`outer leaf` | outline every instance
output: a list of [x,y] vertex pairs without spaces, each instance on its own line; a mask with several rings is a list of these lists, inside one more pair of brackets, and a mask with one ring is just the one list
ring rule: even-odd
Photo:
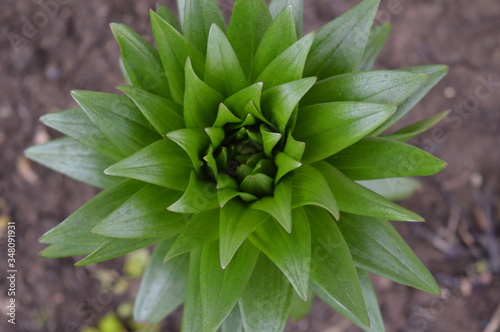
[[87,91],[72,91],[72,96],[82,108],[91,120],[106,136],[120,152],[124,156],[128,156],[144,147],[145,146],[154,142],[161,137],[153,131],[147,120],[133,102],[128,98],[124,96],[112,94]]
[[209,211],[204,212],[194,215],[186,225],[183,231],[181,232],[172,246],[165,256],[163,261],[166,261],[181,254],[190,252],[203,245],[209,243],[218,239],[219,233],[219,217],[220,209],[214,209]]
[[188,283],[185,302],[183,310],[182,324],[181,331],[184,332],[198,332],[203,331],[203,316],[200,314],[203,310],[200,291],[200,272],[201,248],[191,251],[190,256],[189,268]]
[[336,167],[353,180],[367,180],[396,177],[417,176],[423,176],[435,174],[445,167],[446,163],[439,159],[420,149],[404,143],[384,138],[368,137],[356,143],[327,159],[328,162]]
[[205,70],[205,82],[223,95],[227,97],[242,89],[247,85],[246,78],[237,56],[230,43],[221,29],[216,24],[212,24],[208,40],[207,55]]
[[251,233],[262,223],[268,221],[269,215],[263,212],[253,209],[238,199],[233,199],[226,204],[220,211],[219,241],[220,249],[220,264],[223,269],[226,269],[238,249]]
[[375,180],[361,181],[357,181],[358,183],[371,190],[388,199],[393,201],[398,200],[409,199],[416,190],[421,189],[421,185],[419,181],[411,178],[388,178],[386,179]]
[[383,132],[398,121],[412,109],[427,93],[431,89],[448,73],[448,67],[443,65],[433,65],[431,66],[421,66],[402,69],[405,71],[428,74],[429,76],[425,83],[404,102],[400,105],[395,113],[391,117],[391,118],[373,132],[372,135],[376,135]]
[[316,77],[312,77],[286,83],[269,89],[262,94],[262,110],[265,116],[274,123],[283,135],[291,116],[301,99],[313,85],[316,81]]
[[192,164],[187,154],[173,141],[167,139],[163,139],[150,145],[127,158],[113,165],[104,171],[110,175],[123,176],[181,191],[187,187],[189,180],[189,175],[192,168]]
[[248,285],[239,302],[245,332],[279,332],[283,331],[286,323],[290,307],[291,299],[293,293],[290,284],[287,279],[274,263],[269,260],[266,256],[260,255],[256,266]]
[[173,12],[166,6],[158,3],[156,6],[156,14],[171,25],[172,26],[178,31],[181,32],[182,28],[179,21]]
[[47,247],[39,253],[41,257],[48,258],[59,258],[75,256],[82,255],[87,255],[94,251],[99,245],[76,245],[72,243],[66,244],[68,243],[61,244],[53,244]]
[[105,218],[96,226],[91,231],[100,235],[118,238],[169,238],[174,236],[181,232],[184,227],[189,216],[166,211],[166,207],[174,202],[181,196],[180,192],[170,189],[153,185],[147,185]]
[[295,138],[306,143],[306,149],[302,161],[310,163],[324,159],[351,145],[365,136],[375,128],[388,119],[396,110],[396,106],[381,104],[350,102],[335,102],[315,105],[304,108],[299,111],[296,126],[294,132]]
[[356,325],[362,329],[367,332],[385,332],[384,322],[382,318],[378,301],[372,284],[369,276],[367,272],[361,269],[357,269],[358,276],[360,281],[365,301],[365,304],[367,308],[370,321],[370,327],[365,326],[362,322],[358,321],[353,321]]
[[170,211],[181,213],[199,213],[220,207],[218,206],[217,191],[214,183],[202,179],[192,170],[190,177],[189,184],[182,197],[167,208]]
[[392,27],[393,26],[389,23],[374,27],[371,30],[366,47],[364,51],[363,57],[358,67],[358,71],[371,70],[378,56],[386,42],[390,33]]
[[218,329],[225,319],[230,313],[245,289],[254,269],[259,253],[257,249],[248,242],[244,243],[234,257],[233,262],[228,268],[224,270],[220,267],[219,260],[218,242],[213,242],[205,246],[202,253],[200,273],[200,289],[203,311],[203,331],[214,332]]
[[295,31],[294,16],[295,11],[293,10],[291,6],[287,6],[280,14],[275,17],[263,37],[259,45],[255,55],[254,65],[252,78],[255,78],[260,75],[265,68],[279,55],[297,41],[297,35]]
[[253,65],[254,57],[260,42],[271,22],[272,18],[265,0],[256,0],[252,1],[242,0],[236,0],[234,5],[230,23],[227,34],[228,39],[238,58],[243,70],[247,76]]
[[364,50],[367,43],[370,31],[380,0],[364,0],[354,8],[322,27],[318,31],[307,60],[304,76],[317,76],[321,79],[332,76],[346,73],[354,71],[358,66],[362,59]]
[[448,115],[449,111],[445,111],[440,113],[422,120],[410,125],[403,128],[390,135],[383,137],[403,142],[409,141],[409,140],[426,131],[431,128],[437,124],[444,118]]
[[271,0],[269,5],[269,9],[275,21],[280,12],[284,9],[293,8],[293,17],[295,22],[296,34],[298,37],[302,36],[303,24],[303,6],[304,8],[303,0]]
[[260,82],[264,82],[264,89],[268,89],[278,85],[301,79],[303,75],[305,62],[314,38],[314,33],[310,33],[305,36],[289,47],[271,62],[262,72],[256,80]]
[[221,332],[245,332],[242,319],[240,310],[238,305],[236,305],[228,316],[224,321],[221,327]]
[[95,225],[125,202],[146,184],[133,180],[124,180],[116,185],[100,193],[77,210],[61,223],[44,234],[39,241],[48,244],[71,244],[75,246],[100,246],[104,242],[106,238],[89,232]]
[[420,289],[433,294],[439,294],[439,287],[433,277],[418,258],[399,235],[389,222],[379,219],[348,214],[342,214],[338,225],[348,245],[355,262],[356,266],[363,269],[403,284]]
[[88,147],[71,138],[67,137],[50,141],[43,144],[31,147],[25,151],[25,155],[30,159],[35,161],[58,172],[85,183],[101,188],[108,188],[122,180],[108,176],[102,172],[115,161],[100,154]]
[[89,118],[81,108],[74,108],[58,112],[46,114],[40,118],[40,121],[46,125],[73,138],[103,155],[118,161],[126,155],[121,154],[112,143]]
[[398,105],[417,90],[428,77],[428,75],[424,74],[399,71],[370,71],[366,72],[357,72],[334,76],[318,82],[307,94],[301,102],[301,106],[337,101],[351,101],[368,102]]
[[131,86],[121,86],[117,88],[126,94],[138,107],[144,116],[160,135],[164,136],[171,131],[185,127],[182,115],[182,107],[175,103],[150,92]]
[[200,75],[204,74],[205,59],[199,50],[192,44],[173,26],[151,11],[150,13],[152,28],[161,61],[166,75],[169,81],[173,100],[181,105],[184,100],[185,79],[184,70],[187,58],[190,58],[196,72]]
[[123,60],[120,56],[118,63],[119,61],[119,65],[121,73],[125,83],[128,85],[133,85],[132,81],[127,71],[123,62]]
[[109,238],[106,242],[89,255],[75,264],[75,266],[83,266],[87,265],[101,262],[125,255],[129,253],[148,246],[161,242],[163,240],[160,238],[138,239],[119,239]]
[[204,54],[206,53],[208,36],[212,24],[214,23],[218,25],[218,27],[225,31],[226,25],[219,7],[216,0],[184,0],[179,8],[184,8],[184,14],[182,15],[183,27],[184,34],[190,42],[194,45]]
[[185,72],[186,76],[185,80],[186,84],[186,92],[184,102],[184,118],[187,127],[202,128],[211,127],[216,118],[219,105],[224,99],[224,97],[204,82],[198,78],[194,71],[189,58],[188,59],[185,68]]
[[154,252],[148,264],[141,282],[140,287],[134,305],[134,310],[133,315],[135,321],[153,324],[157,324],[179,306],[184,300],[185,293],[187,288],[187,282],[189,263],[189,255],[183,255],[175,258],[165,263],[162,262],[163,257],[169,249],[174,241],[170,240],[159,243]]
[[332,214],[337,220],[339,217],[339,209],[335,198],[325,178],[318,170],[311,166],[305,165],[297,169],[294,173],[292,179],[292,208],[308,205],[314,205],[322,207]]
[[327,181],[330,188],[336,198],[340,211],[356,214],[382,218],[400,221],[423,221],[423,218],[417,214],[402,207],[388,200],[374,192],[351,180],[334,167],[325,162],[319,162],[313,166],[319,170]]
[[307,300],[308,292],[308,285],[310,265],[311,247],[310,226],[303,208],[297,208],[292,211],[293,231],[291,234],[287,233],[278,223],[273,220],[269,220],[261,225],[250,237],[251,242],[264,253],[267,257],[273,261],[288,279],[299,295],[302,299]]
[[166,98],[171,98],[169,87],[169,83],[164,73],[157,50],[130,28],[122,24],[112,23],[110,27],[120,47],[122,57],[125,69],[131,80],[134,86],[144,89]]
[[291,212],[292,196],[292,181],[288,178],[284,178],[275,188],[274,195],[272,196],[262,198],[253,204],[251,208],[263,211],[274,217],[290,234],[292,230],[292,216]]
[[348,247],[334,220],[323,209],[316,207],[306,207],[307,217],[311,226],[311,242],[312,250],[310,278],[319,289],[326,295],[335,310],[348,317],[355,317],[366,325],[369,325],[369,320],[356,270]]
[[184,128],[168,133],[167,137],[179,145],[189,156],[192,162],[194,168],[198,173],[203,165],[201,161],[202,156],[210,145],[210,137],[208,136],[206,131],[200,128]]

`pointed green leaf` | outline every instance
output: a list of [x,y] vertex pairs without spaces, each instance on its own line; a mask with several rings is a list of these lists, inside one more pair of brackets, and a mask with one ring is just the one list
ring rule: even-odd
[[323,208],[330,212],[337,220],[339,217],[339,209],[335,198],[325,178],[318,170],[311,166],[305,165],[297,169],[292,176],[292,208],[308,205],[315,205]]
[[251,208],[263,211],[269,214],[277,220],[284,228],[287,232],[291,233],[292,229],[292,216],[291,212],[292,196],[292,182],[288,177],[279,182],[275,189],[273,196],[262,198],[253,204]]
[[272,195],[273,189],[274,179],[266,174],[260,173],[256,173],[254,174],[250,174],[245,177],[241,182],[240,186],[242,191],[249,193],[258,197],[261,197],[265,196]]
[[382,104],[351,102],[334,102],[329,103],[314,105],[299,110],[296,126],[294,132],[294,137],[299,140],[305,142],[306,146],[305,152],[302,161],[312,163],[328,157],[342,150],[358,141],[389,118],[396,110],[395,106]]
[[315,296],[310,289],[307,302],[302,299],[294,292],[292,296],[290,308],[290,316],[294,321],[298,322],[308,315],[312,308],[313,303]]
[[65,243],[63,244],[53,244],[47,247],[39,253],[41,257],[48,258],[59,258],[75,256],[83,255],[87,255],[94,251],[99,245],[76,245],[72,243]]
[[208,40],[207,55],[205,70],[205,82],[223,95],[227,97],[244,88],[247,84],[245,75],[236,54],[224,33],[216,24],[212,24]]
[[181,332],[198,332],[203,331],[203,316],[200,314],[203,310],[201,298],[200,283],[200,273],[201,251],[201,247],[200,249],[196,249],[190,252],[190,256],[188,276],[188,284],[183,311]]
[[305,210],[311,226],[311,249],[312,253],[311,262],[311,271],[310,278],[319,289],[326,294],[328,298],[334,305],[335,310],[348,316],[354,316],[366,325],[369,325],[369,319],[356,269],[347,244],[335,222],[325,210],[317,207],[306,207]]
[[226,28],[226,24],[216,0],[184,0],[179,8],[180,9],[184,8],[182,16],[181,14],[181,21],[183,21],[183,31],[188,40],[194,45],[204,54],[206,54],[207,48],[207,42],[211,25],[214,23],[225,32]]
[[354,71],[358,66],[362,59],[364,51],[380,0],[364,0],[355,7],[322,27],[318,31],[307,60],[304,76],[316,76],[321,79]]
[[385,179],[374,180],[360,181],[356,181],[361,185],[392,201],[401,200],[407,199],[411,197],[415,191],[421,189],[421,184],[418,180],[410,178],[389,178]]
[[231,44],[238,58],[244,72],[248,75],[253,65],[254,57],[260,42],[271,22],[272,18],[265,0],[255,0],[251,1],[243,0],[236,0],[233,9],[229,26],[227,33],[227,37]]
[[357,270],[359,281],[360,281],[365,301],[365,305],[368,311],[370,326],[368,327],[358,320],[353,320],[350,316],[351,321],[361,328],[366,332],[386,332],[382,316],[381,315],[380,308],[373,286],[369,276],[367,272],[363,270],[358,268]]
[[173,26],[151,11],[150,13],[152,28],[161,61],[167,78],[168,78],[173,100],[179,104],[182,104],[184,100],[185,78],[184,70],[187,58],[190,58],[195,71],[199,75],[203,75],[205,68],[205,59],[201,52],[192,44]]
[[75,266],[83,266],[87,265],[101,262],[125,255],[131,252],[150,246],[154,244],[162,241],[163,239],[159,238],[137,239],[120,239],[110,238],[103,244],[89,255],[84,258],[76,263]]
[[254,66],[252,75],[252,79],[258,77],[267,66],[278,56],[289,47],[297,41],[297,33],[295,32],[294,15],[297,12],[291,6],[287,6],[283,11],[276,16],[265,33],[259,45],[255,55]]
[[400,105],[395,113],[391,117],[391,118],[373,132],[372,135],[377,135],[383,132],[394,124],[407,114],[442,78],[448,73],[448,67],[443,65],[432,65],[430,66],[420,66],[402,69],[402,71],[425,74],[430,75],[422,86]]
[[166,98],[171,98],[169,83],[162,66],[160,58],[156,49],[150,44],[135,32],[124,24],[113,23],[110,26],[114,36],[120,46],[121,54],[126,71],[130,78],[134,86],[138,87]]
[[293,16],[295,23],[296,34],[298,37],[302,36],[303,24],[303,9],[304,5],[303,0],[271,0],[269,7],[272,16],[275,21],[283,10],[289,10],[289,8],[293,9]]
[[240,310],[238,305],[235,305],[235,306],[228,316],[226,318],[223,323],[221,327],[221,332],[245,332],[242,319]]
[[289,133],[288,136],[284,149],[284,152],[293,158],[299,160],[301,160],[303,155],[305,151],[305,143],[303,142],[298,141],[294,139],[291,133]]
[[137,107],[129,98],[121,95],[87,91],[72,91],[72,96],[85,112],[91,120],[106,136],[120,152],[124,156],[128,156],[147,145],[152,143],[161,138],[153,129]]
[[221,128],[225,125],[229,123],[237,123],[241,121],[238,117],[233,114],[225,104],[221,103],[220,104],[218,110],[217,116],[213,126]]
[[61,223],[44,234],[39,241],[46,244],[72,244],[76,246],[99,246],[105,242],[106,238],[90,232],[92,228],[113,211],[119,207],[138,191],[146,185],[141,182],[133,180],[124,180],[116,185],[100,193],[82,206]]
[[388,200],[374,192],[353,181],[331,165],[325,162],[320,162],[313,165],[319,170],[327,181],[330,188],[337,202],[340,211],[356,214],[393,220],[400,221],[423,221],[423,218],[417,214],[402,207]]
[[371,70],[378,56],[386,42],[390,33],[392,26],[390,23],[387,23],[382,25],[374,27],[371,29],[367,44],[361,62],[358,67],[358,71],[362,71]]
[[450,111],[444,111],[433,116],[429,117],[417,122],[403,128],[389,135],[383,137],[403,142],[409,141],[409,140],[426,131],[431,128],[437,124],[444,118],[448,115]]
[[174,236],[181,232],[190,216],[170,212],[165,209],[182,195],[180,192],[170,189],[153,185],[147,185],[125,202],[92,229],[92,232],[104,236],[118,238],[169,238]]
[[167,208],[170,211],[180,213],[198,213],[214,209],[219,207],[217,197],[217,190],[214,183],[202,179],[197,175],[195,171],[192,171],[190,177],[189,184],[181,198]]
[[127,177],[177,190],[183,190],[187,188],[192,167],[192,163],[188,155],[174,142],[168,139],[164,139],[152,144],[106,169],[105,173],[111,175]]
[[204,246],[202,253],[200,272],[200,289],[203,311],[203,331],[212,332],[217,331],[220,326],[231,311],[243,293],[255,267],[259,252],[252,244],[245,242],[240,248],[233,259],[233,262],[225,270],[220,267],[219,254],[219,245],[217,241]]
[[202,128],[211,127],[216,118],[219,105],[223,100],[225,98],[204,82],[198,78],[194,71],[189,58],[188,59],[185,68],[185,72],[186,76],[185,80],[186,84],[186,92],[184,102],[184,116],[186,127]]
[[445,162],[418,148],[404,143],[385,138],[368,137],[352,145],[340,152],[326,159],[328,162],[336,167],[351,179],[356,180],[367,180],[396,177],[417,176],[425,176],[434,174],[440,171],[446,166]]
[[73,138],[103,155],[118,161],[127,155],[122,154],[104,134],[89,118],[81,108],[74,108],[58,112],[46,114],[40,118],[40,121],[46,125],[60,132]]
[[189,264],[189,255],[183,255],[175,258],[165,263],[162,262],[163,257],[169,249],[172,244],[173,240],[160,242],[155,249],[142,278],[139,290],[135,299],[133,316],[135,321],[151,324],[156,324],[176,309],[184,300],[185,294],[187,287],[187,280]]
[[124,80],[125,84],[129,85],[133,85],[132,81],[127,71],[123,62],[123,60],[120,56],[118,63],[119,61],[119,65],[122,76]]
[[211,146],[215,149],[219,147],[221,145],[225,138],[225,132],[222,128],[214,127],[209,127],[204,129],[206,133],[209,137],[211,142]]
[[54,140],[35,146],[29,148],[25,151],[25,155],[30,159],[56,171],[79,181],[101,188],[108,188],[121,181],[122,179],[105,175],[103,171],[115,161],[98,153],[92,149],[71,138],[67,137]]
[[262,223],[268,220],[269,215],[263,212],[253,209],[238,199],[233,199],[226,204],[220,211],[220,224],[219,228],[220,250],[220,264],[223,269],[225,269],[231,261],[237,250],[252,232]]
[[438,294],[440,290],[436,282],[430,273],[389,222],[379,219],[348,214],[343,213],[338,225],[348,245],[357,267],[358,267],[400,283],[434,294]]
[[274,123],[282,134],[284,133],[290,118],[296,107],[301,99],[313,85],[316,81],[316,77],[311,77],[276,86],[265,91],[262,96],[262,110],[264,115]]
[[311,247],[310,226],[306,214],[302,208],[297,208],[292,211],[293,229],[292,233],[289,233],[273,219],[269,219],[259,227],[256,230],[250,237],[251,242],[264,253],[283,273],[288,279],[296,291],[302,299],[306,300],[308,295],[308,286],[311,252]]
[[206,151],[210,144],[210,139],[205,130],[200,128],[184,128],[168,133],[167,137],[179,145],[189,156],[192,162],[194,168],[198,173],[203,164],[201,160],[203,155]]
[[276,155],[274,162],[278,168],[277,173],[275,179],[275,183],[278,183],[285,175],[294,170],[302,166],[302,163],[296,160],[285,153],[279,151]]
[[269,89],[275,86],[301,79],[303,76],[305,62],[314,38],[314,32],[305,36],[289,47],[273,60],[262,72],[257,79],[258,82],[264,82],[264,90]]
[[402,102],[419,88],[427,79],[428,75],[424,74],[399,71],[369,71],[365,72],[357,72],[334,76],[320,81],[311,88],[301,102],[301,107],[309,105],[340,101],[352,101],[367,102],[397,105]]
[[157,95],[132,86],[121,86],[117,88],[126,94],[136,105],[140,110],[144,116],[160,135],[164,136],[169,132],[184,127],[184,120],[182,116],[182,106]]
[[270,158],[273,156],[272,152],[274,148],[278,143],[281,139],[282,135],[279,133],[274,132],[269,129],[269,127],[264,124],[260,126],[260,132],[262,136],[263,142],[264,151],[267,157]]
[[253,273],[250,279],[246,289],[239,302],[245,332],[283,332],[287,319],[293,292],[290,284],[287,279],[274,263],[268,259],[265,255],[260,255]]
[[212,210],[193,215],[182,231],[176,239],[172,246],[165,256],[163,261],[166,261],[181,254],[187,253],[203,245],[218,239],[219,233],[219,209],[214,209]]
[[261,98],[263,83],[259,82],[242,89],[225,100],[223,104],[229,108],[232,113],[241,119],[245,118],[248,114],[245,109],[248,103],[253,102],[260,107],[261,102]]
[[182,28],[179,21],[175,15],[167,6],[157,3],[156,8],[156,14],[161,17],[161,18],[167,22],[178,31],[181,32]]
[[241,198],[244,202],[252,202],[257,200],[258,198],[253,195],[230,188],[221,188],[223,189],[218,189],[218,198],[219,206],[222,208],[230,201],[234,198],[237,197]]

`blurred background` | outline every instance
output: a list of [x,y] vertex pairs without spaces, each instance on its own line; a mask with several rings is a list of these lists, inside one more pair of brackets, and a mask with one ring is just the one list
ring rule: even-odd
[[[74,88],[116,93],[114,87],[123,83],[118,64],[119,50],[107,25],[112,22],[124,22],[151,41],[148,8],[154,8],[156,1],[0,0],[0,248],[0,331],[7,331],[138,331],[146,328],[130,323],[131,305],[142,269],[140,262],[149,255],[147,249],[113,261],[85,267],[74,267],[77,258],[44,259],[37,254],[44,248],[37,239],[98,192],[94,189],[28,161],[22,155],[26,147],[60,136],[37,121],[42,114],[75,106],[68,92]],[[382,0],[376,24],[393,22],[392,34],[376,65],[376,69],[391,69],[430,64],[447,64],[451,73],[401,122],[402,126],[447,109],[451,110],[447,119],[412,143],[448,162],[448,168],[438,175],[422,179],[422,189],[402,204],[427,218],[425,224],[396,223],[396,227],[436,277],[442,289],[441,296],[429,295],[377,277],[374,281],[388,332],[491,332],[500,331],[500,216],[500,1],[493,0]],[[310,315],[299,321],[290,321],[286,331],[337,332],[360,331],[319,301],[314,301]],[[17,223],[17,325],[7,325],[6,232],[9,219]],[[314,30],[357,4],[360,0],[305,0],[305,31]],[[180,315],[179,311],[161,325],[161,331],[179,331]],[[232,0],[223,0],[221,5],[227,15],[230,11]],[[175,7],[175,1],[163,0],[164,4]]]

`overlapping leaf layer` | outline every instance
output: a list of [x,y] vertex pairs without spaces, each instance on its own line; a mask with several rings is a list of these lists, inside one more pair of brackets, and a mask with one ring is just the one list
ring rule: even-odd
[[42,122],[68,136],[27,150],[30,158],[78,180],[105,189],[40,239],[49,246],[42,254],[52,257],[87,254],[77,265],[92,264],[158,243],[143,280],[134,311],[136,320],[155,324],[184,302],[183,331],[282,331],[288,315],[299,316],[303,302],[314,293],[366,331],[384,331],[368,271],[432,293],[440,292],[435,280],[387,221],[422,221],[421,217],[369,189],[385,184],[398,193],[394,178],[436,174],[446,163],[405,142],[438,122],[444,114],[420,121],[391,135],[379,135],[408,112],[447,71],[445,66],[414,67],[395,71],[370,70],[387,37],[391,26],[372,27],[379,0],[366,0],[313,33],[302,35],[302,0],[272,0],[268,7],[264,0],[236,0],[228,26],[215,0],[179,0],[180,20],[166,7],[160,6],[150,13],[156,48],[122,23],[110,26],[120,46],[126,84],[118,88],[123,94],[76,91],[71,92],[79,107],[43,116]]

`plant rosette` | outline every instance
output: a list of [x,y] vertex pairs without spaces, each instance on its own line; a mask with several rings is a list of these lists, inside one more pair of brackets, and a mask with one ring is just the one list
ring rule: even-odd
[[121,50],[121,65],[127,85],[119,86],[120,94],[79,91],[71,92],[79,107],[42,116],[42,122],[68,136],[26,150],[27,157],[68,176],[104,190],[40,238],[48,246],[41,254],[46,257],[87,256],[78,262],[79,266],[108,260],[157,243],[142,280],[134,309],[135,321],[156,324],[183,303],[182,331],[282,331],[289,316],[300,318],[315,295],[367,332],[385,330],[368,272],[435,294],[440,290],[432,276],[388,221],[423,221],[421,217],[389,200],[409,196],[417,182],[406,177],[431,175],[443,169],[446,163],[405,142],[439,122],[446,115],[446,111],[387,135],[382,134],[406,114],[447,73],[447,67],[439,65],[414,67],[398,70],[370,70],[390,31],[390,24],[372,27],[380,0],[366,0],[314,32],[302,35],[302,0],[272,0],[268,6],[264,0],[236,0],[228,27],[215,0],[179,0],[180,20],[164,5],[150,12],[156,49],[124,24],[110,25]]

